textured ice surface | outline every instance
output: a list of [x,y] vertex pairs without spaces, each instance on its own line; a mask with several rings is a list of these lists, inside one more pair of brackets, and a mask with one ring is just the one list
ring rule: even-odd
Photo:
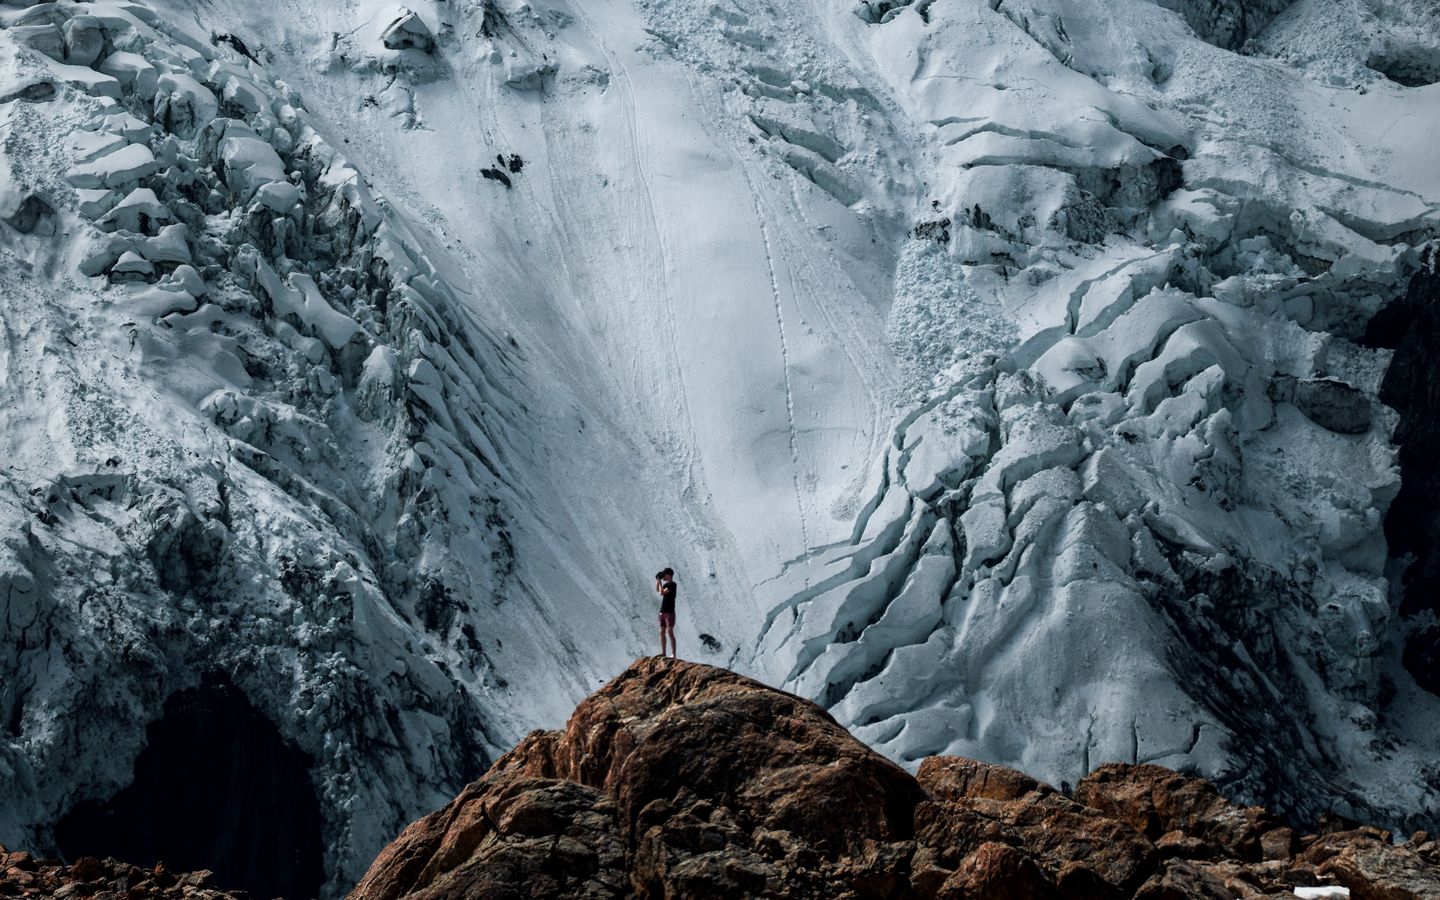
[[218,668],[315,763],[333,892],[344,888],[399,826],[441,802],[532,726],[555,727],[579,697],[654,642],[648,575],[664,563],[680,571],[683,650],[808,694],[897,761],[952,751],[1016,766],[1059,784],[1113,759],[1197,769],[1237,794],[1305,818],[1327,807],[1393,824],[1436,826],[1440,712],[1403,671],[1381,520],[1398,487],[1390,412],[1374,399],[1390,354],[1354,343],[1375,311],[1399,294],[1440,223],[1436,22],[1419,0],[1272,3],[1027,0],[848,4],[667,0],[445,2],[0,4],[0,323],[0,593],[1,841],[45,848],[51,824],[77,801],[118,791],[166,697]]

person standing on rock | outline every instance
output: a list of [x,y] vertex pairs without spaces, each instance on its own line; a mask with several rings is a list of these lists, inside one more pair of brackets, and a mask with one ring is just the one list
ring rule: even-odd
[[674,630],[676,616],[675,607],[677,589],[673,569],[667,567],[656,574],[656,591],[661,595],[661,604],[659,616],[661,656],[666,657],[666,642],[668,634],[671,658],[678,658]]

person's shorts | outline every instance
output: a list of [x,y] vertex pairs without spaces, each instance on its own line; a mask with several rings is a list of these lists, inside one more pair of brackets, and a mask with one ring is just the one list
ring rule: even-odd
[[675,613],[671,612],[669,613],[659,613],[659,622],[662,627],[674,628],[676,618]]

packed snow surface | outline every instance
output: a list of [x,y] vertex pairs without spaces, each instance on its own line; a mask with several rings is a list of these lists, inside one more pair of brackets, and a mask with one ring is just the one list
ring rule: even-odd
[[579,698],[656,641],[649,575],[668,563],[679,572],[682,653],[729,665],[817,700],[860,736],[902,763],[947,752],[1013,765],[1060,785],[1115,759],[1199,770],[1234,794],[1306,819],[1327,808],[1401,827],[1440,825],[1440,704],[1404,672],[1382,520],[1399,484],[1390,411],[1375,399],[1390,353],[1361,342],[1368,318],[1403,291],[1440,226],[1440,15],[1424,0],[888,0],[884,1],[416,0],[0,3],[0,418],[1,842],[44,848],[67,809],[121,789],[167,696],[220,671],[315,764],[332,892],[344,891],[399,826],[440,803],[531,727],[555,727]]

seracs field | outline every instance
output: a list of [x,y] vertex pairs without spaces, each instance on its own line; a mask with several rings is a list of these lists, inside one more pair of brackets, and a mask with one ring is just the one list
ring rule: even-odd
[[[556,728],[579,699],[656,643],[650,573],[667,564],[679,573],[681,655],[729,667],[819,702],[859,737],[902,764],[946,752],[1009,765],[1061,786],[1110,761],[1151,762],[1208,776],[1228,794],[1308,823],[1326,809],[1404,829],[1440,826],[1440,724],[1434,599],[1388,513],[1407,485],[1427,484],[1393,438],[1434,434],[1418,305],[1440,296],[1435,249],[1440,230],[1440,14],[1426,0],[867,0],[599,0],[64,2],[27,5],[0,4],[0,718],[0,843],[49,850],[67,812],[121,791],[168,699],[220,678],[313,765],[329,894],[343,893],[402,825],[441,804],[533,727]],[[1411,489],[1403,509],[1422,532],[1437,503]]]

